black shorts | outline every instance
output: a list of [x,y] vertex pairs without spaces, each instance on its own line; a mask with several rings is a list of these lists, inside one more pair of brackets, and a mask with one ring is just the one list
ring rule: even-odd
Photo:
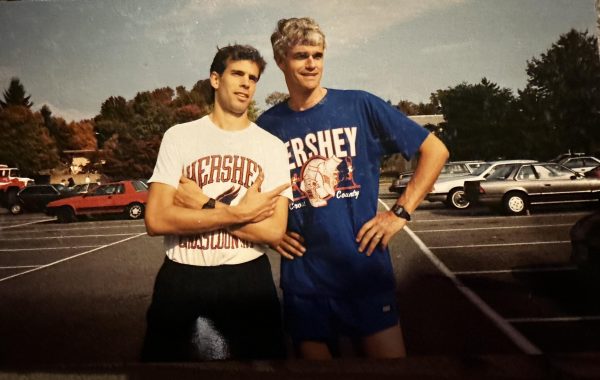
[[254,359],[279,359],[285,357],[280,306],[272,276],[271,268],[267,257],[265,255],[244,264],[204,267],[180,264],[166,258],[157,275],[152,302],[147,313],[147,326],[142,355],[143,361],[183,361],[198,360],[192,343],[198,321],[208,321],[223,338],[227,346],[229,354],[228,358],[239,360]]

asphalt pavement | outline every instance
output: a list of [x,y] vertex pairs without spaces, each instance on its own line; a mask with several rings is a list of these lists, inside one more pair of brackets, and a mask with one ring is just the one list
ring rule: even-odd
[[[521,343],[504,330],[469,295],[470,289],[447,269],[425,245],[408,232],[402,232],[390,244],[398,285],[397,296],[408,354],[407,359],[378,361],[358,358],[349,345],[341,357],[331,362],[309,362],[293,358],[278,362],[232,362],[169,364],[154,365],[139,363],[139,350],[143,337],[145,312],[150,300],[154,278],[163,259],[162,239],[146,236],[142,221],[94,220],[64,225],[50,221],[36,222],[44,217],[38,214],[14,218],[0,214],[0,378],[82,378],[269,378],[361,378],[478,379],[489,377],[497,379],[600,378],[600,357],[596,351],[581,352],[526,354]],[[269,256],[277,282],[279,257],[272,252]]]

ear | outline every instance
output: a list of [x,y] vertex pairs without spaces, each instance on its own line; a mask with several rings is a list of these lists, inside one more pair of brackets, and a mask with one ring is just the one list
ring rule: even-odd
[[218,89],[220,80],[220,76],[217,72],[213,71],[210,75],[210,83],[212,87],[216,90]]
[[285,61],[286,60],[282,59],[278,61],[276,61],[276,63],[277,65],[281,71],[285,72]]

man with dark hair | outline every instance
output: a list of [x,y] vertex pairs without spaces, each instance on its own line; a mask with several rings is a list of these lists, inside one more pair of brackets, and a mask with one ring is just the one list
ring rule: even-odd
[[[285,147],[282,142],[250,121],[247,112],[265,63],[257,50],[248,46],[233,45],[219,49],[211,66],[210,83],[214,90],[214,109],[209,115],[194,121],[173,126],[164,134],[151,183],[145,218],[148,235],[164,235],[166,258],[157,276],[152,301],[147,314],[147,328],[142,355],[145,361],[184,361],[198,359],[269,359],[284,356],[279,304],[268,259],[264,253],[267,245],[277,245],[285,232],[288,202],[291,197]],[[188,199],[182,200],[177,194],[178,187],[189,188]]]
[[[302,357],[312,359],[328,359],[332,357],[331,344],[335,343],[339,333],[360,339],[366,356],[377,358],[394,358],[406,356],[395,299],[395,282],[387,245],[392,237],[401,230],[431,187],[448,157],[448,151],[440,140],[381,99],[367,92],[330,89],[321,86],[326,36],[311,18],[280,19],[271,39],[276,64],[283,72],[290,97],[261,115],[257,122],[261,127],[282,139],[287,146],[295,199],[290,206],[288,231],[276,249],[282,256],[281,285],[284,296],[284,311],[286,326]],[[379,174],[381,156],[399,152],[408,157],[420,154],[418,166],[405,191],[390,211],[377,213]]]

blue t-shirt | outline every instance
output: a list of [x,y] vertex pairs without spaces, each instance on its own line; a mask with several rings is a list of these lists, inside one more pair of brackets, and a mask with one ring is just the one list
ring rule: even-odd
[[303,257],[292,260],[282,259],[281,274],[281,286],[284,292],[296,294],[325,294],[331,296],[366,295],[381,291],[394,289],[395,284],[389,252],[378,247],[371,256],[359,252],[355,238],[362,225],[376,215],[381,156],[399,152],[408,159],[414,155],[429,132],[381,99],[369,93],[361,91],[328,89],[326,96],[316,106],[301,112],[295,112],[284,102],[267,111],[257,120],[257,124],[283,141],[287,146],[294,200],[290,205],[288,230],[297,232],[304,237],[307,250]]

